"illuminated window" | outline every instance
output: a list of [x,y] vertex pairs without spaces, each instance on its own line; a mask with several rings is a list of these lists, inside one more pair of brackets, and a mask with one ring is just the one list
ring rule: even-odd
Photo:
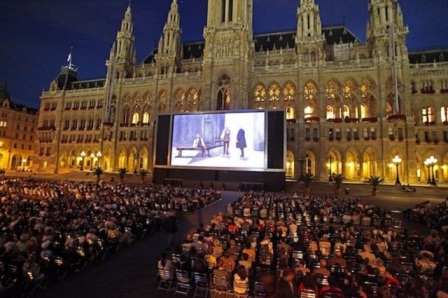
[[434,122],[435,120],[434,113],[434,109],[433,107],[430,107],[426,108],[422,108],[422,121],[425,123],[430,122]]
[[326,107],[326,119],[334,119],[335,117],[335,112],[333,107],[329,105],[329,106]]
[[386,104],[386,115],[388,116],[392,115],[392,106],[388,101]]
[[307,106],[306,108],[305,106],[304,113],[305,118],[312,117],[313,115],[313,108],[311,106]]
[[266,90],[264,86],[260,84],[258,84],[254,89],[253,93],[254,97],[254,101],[257,102],[264,102],[265,100],[266,94]]
[[366,118],[367,116],[367,108],[364,104],[362,105],[361,106],[361,118]]
[[270,86],[269,91],[269,101],[279,101],[280,91],[280,86],[276,84],[274,84]]
[[356,92],[357,86],[356,88],[356,84],[351,80],[348,80],[345,84],[343,90],[343,92],[344,98],[349,99],[353,98],[353,93]]
[[448,107],[446,106],[442,107],[441,108],[441,121],[444,122],[448,122]]
[[190,89],[187,96],[188,106],[187,108],[186,106],[186,111],[193,112],[198,110],[199,93],[198,92],[196,89],[192,88],[193,89]]
[[295,119],[294,110],[294,108],[289,106],[285,108],[286,115],[286,119],[289,120]]
[[343,118],[350,118],[351,114],[350,116],[350,110],[349,106],[345,105],[343,107]]
[[294,85],[290,83],[287,83],[284,87],[283,89],[284,101],[294,101],[295,99],[296,90]]
[[314,100],[316,99],[317,89],[316,85],[314,83],[310,82],[306,84],[304,88],[304,92],[305,100]]
[[339,98],[339,92],[340,88],[339,84],[334,81],[331,81],[327,84],[326,89],[326,95],[328,99],[334,99]]
[[143,121],[141,121],[145,124],[148,124],[149,122],[149,114],[148,112],[144,112],[143,115]]
[[139,115],[138,113],[134,113],[132,119],[132,124],[137,124],[139,121]]

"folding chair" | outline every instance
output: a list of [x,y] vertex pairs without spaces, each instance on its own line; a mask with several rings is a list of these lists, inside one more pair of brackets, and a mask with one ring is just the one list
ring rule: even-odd
[[268,294],[266,290],[265,285],[263,282],[255,282],[254,285],[254,297],[257,298],[262,298],[267,297]]
[[178,294],[178,293],[187,296],[191,287],[191,279],[188,272],[184,270],[181,270],[177,269],[176,272],[176,278],[177,282],[176,289],[175,293]]
[[207,274],[203,273],[199,273],[195,272],[194,275],[194,279],[195,289],[194,298],[197,297],[204,297],[204,298],[208,297],[209,288],[209,284]]
[[173,281],[173,277],[174,278],[172,273],[171,270],[161,270],[160,279],[157,289],[157,290],[161,290],[169,292],[171,289]]
[[46,280],[44,276],[36,277],[31,270],[23,270],[23,274],[25,283],[25,289],[28,293],[27,297],[31,297],[37,289],[45,289],[47,288],[46,284]]

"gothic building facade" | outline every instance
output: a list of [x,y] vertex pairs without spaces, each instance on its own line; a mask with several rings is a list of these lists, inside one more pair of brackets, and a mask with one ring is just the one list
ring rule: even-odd
[[[207,20],[202,41],[182,44],[178,2],[173,0],[158,46],[139,64],[136,60],[131,6],[127,9],[109,56],[105,78],[91,81],[78,80],[76,70],[70,67],[63,68],[60,75],[42,95],[39,114],[38,147],[35,158],[36,170],[60,173],[99,165],[107,171],[115,171],[119,168],[153,170],[154,121],[159,113],[257,109],[285,109],[287,121],[287,154],[285,162],[286,176],[297,178],[303,173],[311,173],[321,180],[326,180],[331,173],[341,173],[350,181],[361,181],[372,175],[384,176],[387,182],[394,183],[398,171],[403,183],[417,184],[427,181],[430,168],[423,162],[432,155],[438,160],[432,169],[438,182],[448,181],[448,62],[444,62],[448,51],[438,50],[419,52],[407,52],[406,37],[409,31],[397,0],[370,0],[366,41],[362,42],[344,26],[322,27],[318,6],[314,0],[301,0],[297,10],[297,30],[257,35],[253,34],[253,0],[209,0]],[[397,155],[402,161],[394,165],[391,160]]]

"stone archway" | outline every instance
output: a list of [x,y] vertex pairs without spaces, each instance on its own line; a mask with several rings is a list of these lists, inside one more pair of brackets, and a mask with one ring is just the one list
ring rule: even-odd
[[292,151],[288,150],[287,152],[286,159],[286,177],[289,178],[295,177],[295,159],[294,155]]

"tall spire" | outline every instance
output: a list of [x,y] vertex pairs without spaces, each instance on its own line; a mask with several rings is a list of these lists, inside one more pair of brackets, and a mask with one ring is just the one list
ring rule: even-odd
[[324,37],[322,33],[322,28],[320,16],[319,11],[319,7],[314,0],[301,0],[300,5],[297,11],[297,21],[298,19],[297,28],[297,43],[310,42],[324,42]]
[[163,33],[160,39],[158,47],[158,53],[156,59],[163,68],[162,73],[175,72],[175,69],[181,65],[179,65],[181,58],[181,35],[182,31],[180,27],[180,19],[179,8],[177,2],[177,0],[173,0],[171,6],[167,19],[163,29]]

